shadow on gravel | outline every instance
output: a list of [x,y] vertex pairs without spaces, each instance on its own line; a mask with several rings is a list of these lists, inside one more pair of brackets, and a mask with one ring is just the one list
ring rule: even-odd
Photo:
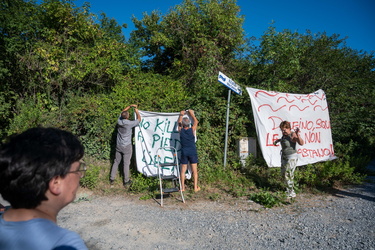
[[342,190],[334,188],[333,187],[331,191],[333,195],[340,198],[351,197],[358,198],[366,200],[373,202],[375,202],[375,175],[374,177],[375,169],[375,159],[373,159],[366,168],[368,171],[369,177],[368,175],[365,181],[362,185],[354,186],[346,190]]
[[344,198],[345,196],[358,198],[370,201],[375,202],[375,175],[374,177],[375,169],[375,159],[373,159],[366,168],[369,174],[363,184],[358,186],[355,186],[346,190],[333,189],[333,195],[338,196],[336,197]]
[[365,184],[354,188],[358,191],[354,192],[351,192],[351,190],[345,190],[333,189],[333,195],[340,198],[351,197],[358,198],[366,200],[373,202],[375,202],[375,197],[364,194],[360,194],[364,192],[367,193],[375,193],[375,183],[367,183]]

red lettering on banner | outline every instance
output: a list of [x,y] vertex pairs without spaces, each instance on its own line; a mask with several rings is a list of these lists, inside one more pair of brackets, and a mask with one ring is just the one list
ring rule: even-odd
[[302,121],[300,118],[300,121],[292,121],[291,123],[291,127],[292,129],[299,128],[301,131],[306,130],[313,131],[316,129],[331,129],[331,125],[329,120],[323,120],[319,118],[320,119],[314,120],[316,121],[308,120]]
[[330,121],[326,121],[319,119],[316,122],[316,128],[318,129],[322,128],[323,129],[331,129]]
[[326,148],[312,149],[304,148],[298,149],[298,154],[299,154],[303,157],[316,158],[320,158],[330,156],[334,156],[333,146],[334,145],[330,144],[330,148]]
[[321,143],[321,133],[319,132],[312,132],[308,131],[310,132],[304,134],[305,136],[305,143]]
[[312,130],[312,132],[315,128],[314,127],[314,123],[315,122],[311,121],[305,120],[307,121],[295,121],[291,122],[291,128],[297,128],[297,127],[302,130]]
[[270,133],[267,133],[266,138],[266,146],[276,146],[272,143],[277,140],[279,136],[278,134],[272,134],[272,139],[270,139]]

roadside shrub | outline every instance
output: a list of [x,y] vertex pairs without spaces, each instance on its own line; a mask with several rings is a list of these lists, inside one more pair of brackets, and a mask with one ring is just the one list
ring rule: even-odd
[[351,165],[349,160],[336,160],[334,161],[328,161],[312,165],[302,166],[297,168],[295,174],[295,181],[299,183],[299,184],[308,188],[313,188],[332,187],[336,185],[359,184],[363,182],[365,176],[361,173],[355,172],[356,167]]
[[251,166],[247,165],[245,170],[244,171],[245,175],[253,182],[254,182],[257,188],[265,188],[270,189],[275,191],[278,190],[282,189],[284,187],[283,180],[281,176],[280,168],[270,168],[267,166],[261,166],[255,165]]
[[266,190],[261,190],[260,192],[254,193],[249,196],[249,199],[264,206],[268,208],[271,208],[278,205],[285,203],[285,195],[281,194],[283,193],[278,192],[274,194]]
[[99,182],[99,178],[101,169],[100,166],[90,165],[87,170],[84,177],[80,180],[80,183],[82,187],[85,187],[89,189],[94,189],[98,186]]
[[153,192],[159,189],[159,180],[156,178],[151,177],[147,177],[140,173],[133,175],[131,187],[130,185],[130,191],[139,193],[142,192]]
[[57,108],[54,104],[52,100],[45,94],[38,93],[34,96],[19,98],[16,102],[16,106],[15,110],[17,110],[14,114],[14,118],[10,121],[9,126],[6,132],[5,131],[2,133],[9,135],[16,133],[19,133],[29,128],[40,126],[49,127],[59,127],[59,122],[56,118],[56,112]]

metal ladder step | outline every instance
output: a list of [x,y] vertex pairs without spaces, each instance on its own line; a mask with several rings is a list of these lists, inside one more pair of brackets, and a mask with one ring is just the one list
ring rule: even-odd
[[172,188],[166,188],[164,189],[163,187],[162,192],[166,193],[179,192],[179,189],[176,187]]
[[179,178],[174,175],[168,175],[164,176],[161,176],[161,179],[164,180],[179,180],[177,179]]
[[177,164],[175,163],[160,163],[159,166],[162,167],[173,166],[177,166]]
[[[160,205],[163,206],[163,195],[169,196],[169,193],[180,192],[181,196],[182,202],[185,203],[185,199],[181,190],[181,185],[179,165],[177,151],[177,149],[171,146],[169,147],[163,147],[159,148],[156,152],[157,158],[155,162],[158,172],[157,174],[159,179],[160,201]],[[163,150],[166,154],[162,155],[163,154],[158,154],[159,150]],[[166,183],[162,184],[165,181],[170,181],[173,182],[168,184]],[[170,162],[160,163],[166,160],[172,161]],[[172,153],[172,159],[170,156]]]

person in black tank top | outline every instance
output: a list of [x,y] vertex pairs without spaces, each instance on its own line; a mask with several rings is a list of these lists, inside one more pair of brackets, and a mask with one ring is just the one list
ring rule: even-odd
[[[194,110],[188,110],[186,111],[184,110],[180,112],[178,123],[178,129],[180,134],[181,152],[181,171],[180,175],[182,188],[181,186],[181,191],[185,191],[185,175],[187,168],[188,163],[190,163],[193,172],[194,190],[196,192],[200,190],[200,187],[198,185],[198,169],[197,171],[198,158],[197,151],[195,143],[195,137],[198,121],[194,114]],[[190,128],[190,120],[188,115],[193,119],[193,123]]]

